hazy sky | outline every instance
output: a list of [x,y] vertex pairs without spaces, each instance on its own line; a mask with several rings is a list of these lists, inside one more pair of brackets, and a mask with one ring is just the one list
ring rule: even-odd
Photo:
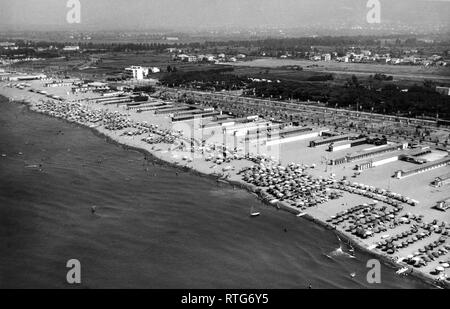
[[[278,26],[293,27],[301,27],[310,23],[351,22],[364,22],[367,11],[366,5],[368,0],[79,0],[81,4],[81,24],[76,26],[82,28],[87,27],[101,29],[118,29],[175,28],[179,29],[190,28],[225,27],[229,26],[242,27]],[[66,21],[66,15],[69,10],[66,6],[67,0],[0,0],[0,26],[29,27],[60,26],[65,28],[70,26]],[[448,21],[450,14],[450,0],[381,0],[382,20],[398,20],[409,23],[428,21]]]

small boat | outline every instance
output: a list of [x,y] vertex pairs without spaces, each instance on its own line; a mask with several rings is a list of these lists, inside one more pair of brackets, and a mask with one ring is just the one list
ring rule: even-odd
[[404,273],[410,269],[408,267],[404,267],[396,271],[396,274],[400,275]]
[[296,215],[298,217],[302,217],[306,215],[306,213],[301,213],[301,212]]
[[253,207],[251,208],[250,217],[256,217],[260,215],[260,212],[255,212]]
[[356,276],[356,272],[355,274],[354,272],[349,275],[353,278]]

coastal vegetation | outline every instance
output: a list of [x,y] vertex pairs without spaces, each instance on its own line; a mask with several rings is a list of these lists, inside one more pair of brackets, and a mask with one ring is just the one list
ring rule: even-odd
[[244,76],[233,75],[233,68],[227,68],[201,71],[179,72],[169,74],[161,79],[161,83],[170,87],[189,87],[201,90],[231,90],[244,89],[245,95],[257,97],[284,100],[312,101],[322,103],[329,107],[344,108],[369,112],[411,117],[438,117],[442,119],[450,119],[450,97],[439,94],[432,87],[432,83],[426,82],[406,88],[400,87],[394,83],[390,83],[390,76],[376,74],[372,79],[361,81],[354,75],[343,84],[327,83],[334,78],[331,74],[314,76],[310,77],[307,82],[300,82],[285,80],[263,80],[253,81]]

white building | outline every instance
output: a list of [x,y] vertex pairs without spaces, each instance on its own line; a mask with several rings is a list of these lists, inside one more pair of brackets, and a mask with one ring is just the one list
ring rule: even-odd
[[181,54],[176,57],[182,61],[187,62],[193,62],[197,61],[197,57],[192,55]]
[[437,86],[436,89],[437,92],[444,95],[449,95],[450,97],[450,87],[443,87]]
[[160,68],[156,67],[150,67],[149,69],[149,73],[151,70],[151,73],[159,73],[161,71]]
[[321,58],[322,58],[323,61],[331,61],[331,54],[327,53],[326,54],[322,54]]
[[182,51],[180,49],[171,47],[172,48],[167,48],[166,50],[170,53],[181,53]]
[[65,46],[63,49],[63,51],[78,51],[80,50],[79,46]]
[[149,70],[150,69],[139,66],[130,66],[132,67],[125,68],[124,77],[127,78],[139,80],[141,80],[148,75]]
[[11,42],[0,42],[0,47],[10,47],[15,46],[15,43]]

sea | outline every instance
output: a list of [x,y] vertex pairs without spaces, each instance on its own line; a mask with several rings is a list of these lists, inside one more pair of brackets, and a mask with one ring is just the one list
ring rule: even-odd
[[[415,278],[398,276],[393,268],[381,263],[381,283],[371,283],[367,281],[368,263],[373,257],[356,249],[352,257],[349,246],[337,237],[335,233],[307,220],[263,204],[254,196],[245,191],[186,170],[181,170],[140,153],[110,142],[86,128],[30,111],[26,106],[0,97],[0,221],[0,288],[225,288],[276,288],[302,289],[307,288],[428,288],[432,287]],[[80,262],[80,284],[71,284],[67,281],[68,261],[74,259]],[[250,218],[250,208],[262,213],[259,217]]]

